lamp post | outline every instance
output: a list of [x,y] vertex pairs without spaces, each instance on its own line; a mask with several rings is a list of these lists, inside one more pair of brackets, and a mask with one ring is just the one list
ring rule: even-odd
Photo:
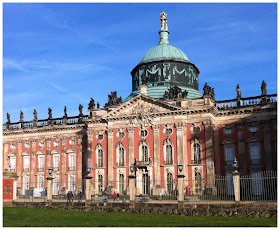
[[235,201],[238,202],[240,201],[240,174],[237,170],[237,169],[239,165],[236,156],[233,163],[233,166],[235,170],[232,174],[233,176],[234,191],[235,197]]
[[238,169],[239,164],[236,157],[235,158],[233,164],[233,166],[235,170],[236,173],[237,171],[237,167]]
[[49,176],[53,176],[52,175],[53,170],[51,166],[48,170]]
[[179,174],[181,174],[183,170],[183,166],[181,162],[180,162],[178,166]]
[[129,188],[130,198],[130,202],[134,202],[135,198],[135,182],[136,178],[135,173],[135,168],[134,164],[131,164],[130,167],[130,175],[128,176],[129,180]]

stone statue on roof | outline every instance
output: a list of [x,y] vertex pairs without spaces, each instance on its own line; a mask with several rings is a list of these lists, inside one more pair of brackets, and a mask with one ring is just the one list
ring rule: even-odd
[[10,124],[10,115],[11,114],[7,113],[7,123]]
[[20,111],[20,121],[23,121],[23,113],[24,112]]
[[267,86],[264,80],[263,81],[261,87],[261,95],[266,95],[267,93]]
[[161,26],[161,30],[168,30],[167,21],[167,14],[164,12],[163,11],[160,15],[161,19],[160,17]]
[[33,113],[34,117],[34,120],[37,120],[37,112],[35,108]]
[[68,107],[64,106],[64,117],[67,117],[67,108]]
[[48,119],[52,119],[52,110],[49,106],[48,111],[48,115],[49,115]]
[[83,107],[80,103],[79,105],[79,116],[83,116],[83,111],[82,113]]
[[241,91],[238,83],[236,89],[237,95],[237,99],[241,99]]
[[88,109],[94,109],[95,107],[95,102],[93,98],[92,97],[88,105]]

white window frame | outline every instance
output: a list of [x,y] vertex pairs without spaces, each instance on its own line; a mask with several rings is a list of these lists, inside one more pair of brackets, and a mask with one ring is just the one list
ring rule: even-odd
[[[260,142],[256,139],[252,139],[251,141],[250,139],[249,146],[250,156],[251,164],[257,164],[261,163],[261,149]],[[258,150],[258,152],[253,151],[254,148]],[[257,162],[254,162],[255,161]]]
[[[10,162],[11,170],[16,170],[16,157],[10,157]],[[14,163],[14,164],[13,165],[13,163]]]
[[69,154],[68,158],[69,162],[69,167],[70,171],[72,171],[76,170],[76,159],[75,154]]
[[[116,158],[117,164],[117,166],[125,166],[126,160],[125,161],[126,156],[126,152],[123,144],[122,143],[118,143],[116,146],[116,151],[117,155],[116,153],[117,160]],[[123,149],[123,158],[120,154],[120,149]]]
[[[60,155],[58,154],[54,154],[53,157],[53,165],[54,169],[57,168],[59,169],[57,170],[53,170],[55,171],[59,171],[60,169],[59,170],[60,160]],[[57,161],[55,160],[58,159]]]
[[[171,140],[170,139],[166,139],[164,142],[163,146],[164,158],[164,162],[165,166],[167,164],[173,164],[174,162],[174,147]],[[167,154],[167,146],[171,146],[171,153],[170,158],[172,159],[168,159]]]
[[[191,140],[191,158],[192,164],[202,164],[202,146],[199,139],[196,137]],[[200,157],[199,159],[195,159],[195,155],[197,156],[198,153]],[[195,152],[199,149],[199,153]],[[195,148],[195,145],[199,146]]]
[[37,182],[38,184],[37,185],[39,189],[44,189],[44,177],[42,176],[38,176],[38,181]]
[[74,194],[75,190],[75,181],[76,183],[75,179],[75,175],[69,175],[69,185],[68,190],[73,192]]
[[28,169],[29,172],[30,168],[30,156],[24,156],[23,160],[24,162],[24,172],[26,168],[27,169]]
[[[38,169],[44,169],[44,162],[45,164],[44,160],[44,156],[43,155],[39,155],[38,158]],[[42,158],[42,162],[41,160]]]

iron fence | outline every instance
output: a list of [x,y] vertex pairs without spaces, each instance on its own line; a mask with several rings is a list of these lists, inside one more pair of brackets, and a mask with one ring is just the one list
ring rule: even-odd
[[184,185],[186,185],[185,189],[184,190],[184,199],[185,201],[194,202],[217,201],[233,201],[234,199],[234,189],[233,180],[232,176],[224,176],[216,175],[214,179],[210,181],[211,183],[206,184],[206,180],[198,178],[189,180],[184,180]]
[[273,202],[277,201],[277,172],[273,171],[267,171],[263,172],[253,172],[251,175],[247,176],[241,176],[240,179],[240,197],[241,201],[247,201],[268,202]]

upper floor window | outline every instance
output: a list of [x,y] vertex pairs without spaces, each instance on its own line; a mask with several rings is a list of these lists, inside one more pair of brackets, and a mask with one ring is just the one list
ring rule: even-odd
[[98,175],[98,192],[101,193],[102,193],[103,189],[103,175]]
[[30,162],[30,157],[29,156],[25,156],[24,159],[24,172],[29,172]]
[[201,148],[199,143],[194,143],[194,148],[193,146],[194,150],[194,162],[192,163],[197,164],[201,164]]
[[233,164],[235,155],[234,150],[234,142],[230,140],[228,140],[224,142],[224,153],[225,161],[225,165],[230,166],[234,165]]
[[41,172],[44,170],[44,157],[43,156],[39,156],[38,159],[38,171]]
[[39,176],[38,179],[38,187],[39,189],[43,189],[44,187],[44,178],[41,176]]
[[119,155],[118,166],[124,166],[124,160],[125,162],[124,157],[124,148],[123,147],[119,147]]
[[141,148],[142,152],[142,156],[141,160],[144,161],[148,161],[148,147],[146,145],[142,145]]
[[173,162],[172,156],[173,152],[173,149],[171,144],[167,144],[166,147],[166,153],[165,164],[172,164]]
[[123,194],[124,192],[124,175],[123,174],[119,174],[119,194]]
[[98,160],[97,167],[103,167],[103,149],[98,149]]
[[10,157],[10,162],[11,170],[14,171],[16,166],[16,157]]
[[53,156],[54,166],[54,171],[59,171],[59,155],[55,155]]
[[174,185],[173,181],[173,177],[172,173],[167,173],[167,192],[168,194],[172,194],[173,188],[173,183]]
[[70,171],[74,171],[75,169],[75,155],[71,154],[70,156],[69,154],[69,166],[68,170]]

